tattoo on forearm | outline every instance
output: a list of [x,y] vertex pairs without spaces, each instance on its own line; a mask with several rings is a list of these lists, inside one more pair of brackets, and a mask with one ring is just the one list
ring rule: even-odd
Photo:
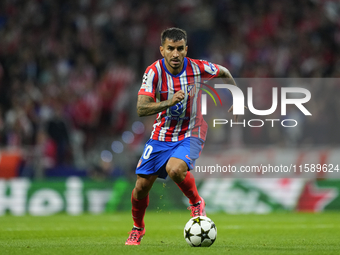
[[225,80],[227,84],[231,84],[237,86],[237,85],[234,79],[230,73],[229,70],[222,66],[219,66],[220,70],[218,77],[219,78],[223,78],[227,79]]
[[152,98],[148,96],[140,95],[139,97],[138,95],[137,108],[137,112],[140,117],[143,116],[147,116],[155,114],[164,110],[168,108],[169,106],[169,102],[168,100],[156,103],[157,102],[154,102]]

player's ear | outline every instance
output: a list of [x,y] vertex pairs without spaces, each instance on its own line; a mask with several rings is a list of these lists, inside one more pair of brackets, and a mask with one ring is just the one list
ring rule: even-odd
[[185,48],[185,57],[187,55],[188,47],[187,45]]
[[160,46],[160,52],[163,57],[164,57],[164,47],[162,46]]

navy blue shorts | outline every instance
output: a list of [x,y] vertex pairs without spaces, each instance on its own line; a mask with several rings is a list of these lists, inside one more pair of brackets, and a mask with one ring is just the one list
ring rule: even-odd
[[194,137],[189,137],[177,142],[166,142],[150,139],[145,145],[143,153],[138,163],[136,170],[136,174],[152,175],[156,175],[160,178],[166,179],[167,173],[165,168],[168,161],[171,157],[182,159],[188,166],[189,170],[194,168],[196,159],[198,158],[204,146],[204,142],[202,139]]

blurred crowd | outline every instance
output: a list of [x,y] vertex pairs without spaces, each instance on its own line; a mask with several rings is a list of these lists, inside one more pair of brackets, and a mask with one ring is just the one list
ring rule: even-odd
[[[185,29],[188,33],[189,57],[203,59],[226,66],[236,78],[269,77],[340,78],[340,5],[337,1],[325,0],[186,0],[146,1],[128,0],[58,0],[0,0],[0,146],[5,147],[38,148],[44,157],[43,167],[78,164],[86,167],[94,149],[110,149],[111,142],[120,138],[137,118],[135,107],[137,94],[145,68],[159,58],[160,32],[167,27],[176,26]],[[332,83],[325,87],[313,86],[309,87],[314,98],[313,117],[306,127],[313,127],[295,134],[294,146],[304,141],[310,144],[339,144],[339,136],[332,136],[340,124],[339,109],[340,84]],[[264,130],[246,130],[242,137],[244,145],[282,143],[278,136],[271,136]],[[142,144],[149,135],[149,128],[144,135],[138,143]],[[139,146],[132,146],[127,150],[140,150]]]

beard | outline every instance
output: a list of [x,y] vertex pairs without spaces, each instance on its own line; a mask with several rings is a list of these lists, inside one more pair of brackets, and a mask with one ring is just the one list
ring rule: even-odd
[[175,60],[179,62],[175,64],[171,62],[174,60],[167,60],[168,65],[172,67],[171,68],[175,69],[176,70],[182,67],[182,65],[183,61],[179,59],[177,59]]

